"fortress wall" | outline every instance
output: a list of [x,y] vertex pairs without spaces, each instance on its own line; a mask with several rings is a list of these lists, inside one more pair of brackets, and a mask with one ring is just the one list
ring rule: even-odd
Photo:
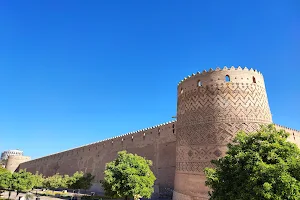
[[283,126],[276,124],[275,123],[275,127],[278,129],[282,129],[289,133],[291,135],[288,137],[288,141],[295,143],[300,149],[300,131],[293,129]]
[[152,169],[157,178],[156,185],[161,194],[166,190],[169,191],[169,188],[173,188],[175,172],[176,153],[175,134],[175,122],[170,122],[164,124],[130,133],[120,136],[69,150],[40,158],[23,163],[20,165],[20,169],[26,169],[34,174],[37,170],[38,171],[46,176],[50,176],[56,173],[73,175],[72,174],[77,171],[82,171],[86,173],[91,172],[95,177],[95,182],[103,179],[105,164],[116,158],[118,151],[127,150],[128,152],[137,154],[153,161]]

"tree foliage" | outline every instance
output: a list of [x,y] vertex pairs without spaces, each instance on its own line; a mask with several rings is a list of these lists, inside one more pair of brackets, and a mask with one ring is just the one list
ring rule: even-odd
[[94,177],[89,173],[84,175],[84,172],[75,172],[72,176],[66,175],[61,175],[58,173],[52,176],[46,178],[38,172],[34,174],[30,173],[25,170],[21,170],[17,172],[12,173],[6,169],[0,167],[0,189],[11,189],[21,191],[28,191],[34,188],[42,188],[42,187],[50,189],[56,189],[61,188],[68,189],[66,188],[75,189],[88,189],[91,187]]
[[205,172],[207,179],[206,184],[213,190],[210,194],[210,200],[259,200],[263,199],[278,200],[295,200],[300,198],[300,149],[294,144],[287,141],[288,134],[283,130],[277,131],[273,125],[262,126],[260,130],[255,133],[247,134],[243,132],[238,133],[232,144],[228,144],[228,150],[225,157],[212,161],[216,168],[206,168]]
[[81,185],[80,187],[79,181],[84,175],[84,174],[81,170],[80,172],[76,171],[70,178],[68,184],[70,189],[81,189]]
[[44,182],[45,178],[44,178],[43,174],[40,174],[37,170],[36,174],[32,175],[33,176],[34,184],[34,188],[39,188],[43,187]]
[[12,174],[11,188],[14,190],[21,191],[27,191],[32,190],[35,184],[34,175],[33,177],[32,173],[28,172],[25,170],[21,170],[18,172],[16,172]]
[[105,176],[103,181],[101,182],[105,190],[106,195],[116,198],[123,198],[127,199],[129,197],[133,198],[139,197],[150,198],[154,190],[153,186],[156,179],[153,173],[150,168],[152,161],[146,159],[140,156],[128,153],[126,151],[122,151],[118,153],[118,157],[113,161],[106,164],[106,168],[104,172]]
[[92,181],[94,180],[94,176],[93,176],[89,173],[86,174],[77,181],[76,184],[78,187],[78,189],[82,189],[86,190],[90,188],[92,185]]
[[58,173],[52,176],[48,177],[44,180],[44,187],[50,189],[56,189],[60,188],[69,189],[85,189],[85,190],[90,188],[92,184],[92,182],[94,178],[90,173],[85,174],[82,172],[78,172],[77,170],[72,176],[66,175],[61,175]]
[[64,184],[63,180],[63,176],[58,173],[57,173],[54,175],[46,178],[44,182],[44,187],[45,187],[49,189],[57,189],[61,187],[62,187],[63,183]]
[[69,185],[71,177],[68,175],[66,174],[62,176],[61,185],[60,183],[60,188],[64,188],[65,189],[69,188]]
[[0,168],[0,189],[9,189],[11,185],[12,173],[6,169],[1,167]]

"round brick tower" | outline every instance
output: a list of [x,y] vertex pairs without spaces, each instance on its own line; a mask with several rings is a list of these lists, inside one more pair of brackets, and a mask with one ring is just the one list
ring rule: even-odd
[[11,155],[7,157],[9,158],[8,159],[6,165],[6,169],[12,172],[15,172],[18,168],[20,164],[26,162],[30,160],[31,158],[27,156],[17,155]]
[[260,124],[267,124],[272,123],[272,119],[269,106],[263,77],[261,73],[256,70],[238,67],[238,68],[231,67],[231,68],[224,67],[223,69],[218,68],[214,70],[205,71],[189,76],[180,82],[178,86],[178,91],[176,137],[177,142],[176,147],[176,168],[173,200],[201,200],[208,199],[208,189],[205,185],[205,176],[203,171],[205,167],[212,167],[210,161],[219,157],[224,156],[227,148],[226,146],[234,137],[238,131],[243,130],[247,132],[251,132],[257,130]]

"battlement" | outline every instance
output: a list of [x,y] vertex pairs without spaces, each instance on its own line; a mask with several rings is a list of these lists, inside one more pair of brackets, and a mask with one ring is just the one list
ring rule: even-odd
[[300,130],[293,129],[288,127],[276,124],[275,123],[275,127],[286,130],[286,131],[291,132],[295,132],[299,134],[300,134]]
[[178,83],[178,86],[186,80],[194,76],[201,75],[207,75],[214,72],[220,72],[218,71],[228,72],[237,71],[250,72],[257,73],[257,75],[262,75],[262,73],[257,70],[251,68],[249,69],[246,67],[242,68],[241,66],[236,67],[232,66],[229,68],[226,66],[225,65],[222,69],[219,67],[217,67],[214,71],[211,67],[208,71],[204,70],[201,72],[198,71],[196,74],[194,73],[190,75],[189,75],[183,79]]
[[252,69],[248,69],[247,67],[241,68],[240,66],[236,68],[232,66],[233,67],[227,68],[226,66],[222,69],[218,67],[215,70],[211,69],[208,71],[204,70],[203,72],[199,72],[186,77],[178,83],[178,95],[180,95],[188,91],[189,91],[205,87],[218,87],[231,86],[241,84],[261,87],[265,89],[264,79],[262,73],[256,70]]

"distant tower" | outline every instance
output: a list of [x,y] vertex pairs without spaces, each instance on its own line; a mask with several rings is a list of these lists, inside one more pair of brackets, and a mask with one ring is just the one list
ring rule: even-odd
[[12,172],[15,172],[18,168],[20,164],[26,162],[30,160],[31,158],[27,156],[17,155],[12,155],[8,156],[8,157],[6,165],[6,169]]
[[218,68],[215,70],[204,71],[188,77],[179,83],[178,88],[177,116],[176,145],[176,168],[173,200],[201,200],[208,199],[208,189],[205,185],[205,176],[203,172],[204,168],[212,166],[210,161],[224,155],[227,149],[226,145],[230,142],[239,130],[250,132],[257,130],[260,124],[267,124],[272,123],[272,119],[268,102],[264,81],[262,74],[258,71],[232,67],[228,68],[224,67],[223,69]]
[[4,151],[1,155],[1,160],[7,160],[8,158],[8,156],[13,155],[23,155],[23,151],[16,149],[18,150],[10,150]]

